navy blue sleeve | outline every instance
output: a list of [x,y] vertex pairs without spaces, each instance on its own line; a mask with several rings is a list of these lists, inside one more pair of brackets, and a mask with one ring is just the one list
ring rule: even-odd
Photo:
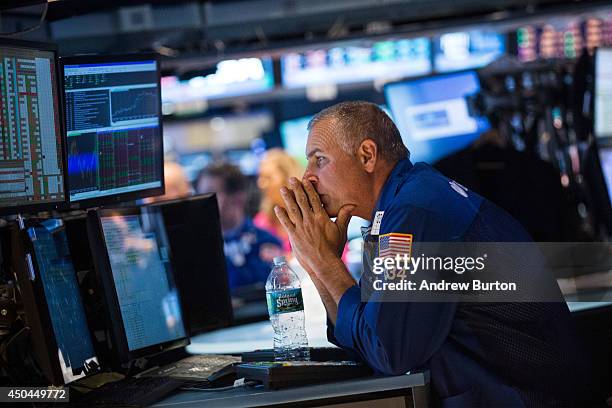
[[247,265],[253,275],[253,279],[257,282],[263,282],[265,283],[272,267],[272,259],[266,259],[262,258],[262,246],[267,245],[271,245],[278,248],[278,255],[282,254],[282,245],[279,239],[264,230],[258,229],[256,231],[256,240],[247,258]]
[[279,238],[267,231],[266,230],[255,227],[255,229],[257,237],[257,242],[258,244],[262,244],[267,243],[275,245],[282,248],[282,243]]
[[[457,303],[385,302],[381,292],[376,292],[368,302],[362,302],[360,288],[354,285],[344,293],[339,303],[337,319],[333,335],[338,344],[357,353],[376,371],[383,374],[398,375],[423,366],[442,345],[448,335],[454,318]],[[418,246],[418,242],[428,242],[450,240],[441,221],[435,215],[421,208],[404,206],[400,211],[385,211],[380,234],[393,233],[413,234],[413,252]]]

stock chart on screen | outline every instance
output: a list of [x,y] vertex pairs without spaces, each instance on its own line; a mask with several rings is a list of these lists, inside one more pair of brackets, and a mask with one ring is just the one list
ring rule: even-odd
[[65,230],[61,221],[57,219],[45,219],[27,230],[32,245],[37,267],[36,272],[37,276],[41,281],[44,293],[44,300],[51,322],[52,330],[58,350],[60,365],[64,383],[68,383],[83,377],[97,367],[99,363],[96,356],[87,323],[87,319],[80,292],[77,276],[70,252]]
[[160,120],[159,74],[156,60],[144,60],[90,64],[64,64],[68,165],[68,183],[71,202],[135,192],[162,187],[162,142]]
[[56,203],[64,201],[64,189],[60,121],[58,109],[58,93],[55,54],[51,51],[5,46],[0,47],[0,207],[12,207],[35,204]]

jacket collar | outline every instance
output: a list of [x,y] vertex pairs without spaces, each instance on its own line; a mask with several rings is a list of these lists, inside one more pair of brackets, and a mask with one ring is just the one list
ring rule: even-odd
[[407,158],[397,162],[386,181],[379,197],[374,211],[370,216],[373,221],[376,211],[383,210],[392,202],[408,172],[414,167],[410,160]]

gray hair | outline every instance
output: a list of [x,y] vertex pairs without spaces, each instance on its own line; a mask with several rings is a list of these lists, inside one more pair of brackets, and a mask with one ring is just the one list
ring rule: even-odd
[[410,153],[402,140],[398,129],[389,116],[375,104],[363,101],[350,101],[336,104],[317,113],[310,121],[307,128],[309,131],[318,123],[326,119],[334,119],[341,130],[338,142],[341,148],[349,154],[354,155],[363,141],[369,138],[376,143],[380,156],[387,161],[393,163],[410,157]]

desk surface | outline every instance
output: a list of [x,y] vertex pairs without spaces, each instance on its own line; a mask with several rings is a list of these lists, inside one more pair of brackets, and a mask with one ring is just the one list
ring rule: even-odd
[[[191,344],[187,347],[187,351],[192,354],[236,354],[251,351],[258,349],[269,349],[273,347],[273,339],[274,335],[272,327],[269,321],[263,321],[217,330],[212,332],[199,335],[191,338]],[[307,334],[310,347],[336,347],[327,341],[325,323],[322,322],[314,327],[307,325]]]
[[348,402],[352,401],[372,399],[402,395],[409,395],[409,389],[426,386],[429,382],[429,373],[419,373],[388,377],[377,377],[298,387],[273,391],[265,391],[262,387],[250,388],[241,388],[225,391],[200,392],[196,391],[181,391],[157,403],[153,407],[169,407],[184,408],[205,406],[210,407],[245,407],[294,405],[309,402],[314,405],[338,402]]
[[[186,348],[188,352],[194,354],[235,354],[252,351],[258,349],[268,349],[273,348],[274,333],[269,320],[222,329],[192,337],[191,345]],[[292,263],[292,268],[300,275],[303,295],[305,315],[305,327],[310,347],[336,347],[327,341],[326,311],[315,286],[309,278],[305,271],[301,271]]]
[[571,312],[578,312],[588,310],[596,309],[604,307],[612,306],[612,302],[610,301],[591,302],[585,301],[567,301],[568,307]]

